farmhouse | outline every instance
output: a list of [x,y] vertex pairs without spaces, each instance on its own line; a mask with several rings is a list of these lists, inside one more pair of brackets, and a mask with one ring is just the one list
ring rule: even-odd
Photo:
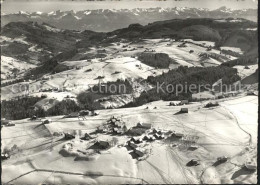
[[142,139],[141,138],[137,138],[133,137],[129,140],[131,141],[138,144],[142,142]]
[[146,135],[146,136],[143,137],[143,140],[150,141],[154,141],[155,139],[155,137],[151,135],[151,136]]
[[184,134],[180,133],[172,133],[171,137],[176,138],[183,138],[184,136]]
[[132,149],[136,149],[138,147],[135,143],[134,145],[134,142],[130,141],[128,143],[128,147],[129,145]]
[[216,107],[214,106],[219,106],[218,102],[210,102],[206,104],[205,107],[205,108]]
[[162,135],[157,134],[159,133],[155,133],[154,136],[156,139],[164,139],[164,136]]
[[158,130],[154,128],[152,131],[152,133],[157,133],[158,131]]
[[142,126],[143,124],[143,128],[150,129],[151,129],[152,125],[147,123],[143,123]]
[[123,133],[122,129],[117,128],[113,128],[112,131],[114,134],[123,134]]
[[133,151],[140,157],[144,156],[145,152],[144,149],[140,148],[137,148]]

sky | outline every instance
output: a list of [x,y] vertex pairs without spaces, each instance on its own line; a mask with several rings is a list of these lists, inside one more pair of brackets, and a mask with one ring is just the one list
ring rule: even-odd
[[175,7],[186,7],[201,8],[216,9],[222,6],[226,6],[228,8],[235,9],[239,9],[250,8],[257,9],[258,0],[167,0],[163,1],[153,0],[120,0],[122,1],[114,0],[97,1],[75,0],[5,0],[0,4],[2,4],[1,9],[3,13],[15,13],[19,11],[36,12],[34,11],[49,12],[59,10],[64,11],[69,10],[73,10],[77,11],[81,10],[102,9],[122,9],[145,8],[151,8],[160,7],[165,8],[170,7],[168,8]]

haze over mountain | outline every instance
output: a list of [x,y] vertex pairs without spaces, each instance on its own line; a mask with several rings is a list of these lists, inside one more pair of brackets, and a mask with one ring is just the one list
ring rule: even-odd
[[98,9],[94,10],[74,11],[54,11],[47,13],[39,12],[34,12],[30,13],[22,11],[17,13],[9,14],[2,14],[2,27],[10,22],[14,22],[21,21],[21,22],[32,21],[40,23],[44,22],[54,26],[60,29],[79,30],[89,30],[101,32],[113,31],[114,30],[126,27],[131,24],[136,23],[143,25],[145,25],[152,22],[173,19],[200,18],[213,18],[217,19],[233,17],[231,18],[242,18],[254,21],[256,22],[257,18],[257,9],[251,9],[233,10],[224,6],[214,10],[210,10],[206,8],[191,8],[185,7],[163,8],[152,8],[144,9],[146,8],[123,9]]

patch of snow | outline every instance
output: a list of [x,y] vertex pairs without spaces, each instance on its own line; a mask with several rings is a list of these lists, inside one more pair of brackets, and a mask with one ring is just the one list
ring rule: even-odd
[[61,32],[61,30],[60,29],[51,27],[47,25],[44,25],[44,26],[48,31],[57,32]]
[[258,68],[258,64],[254,64],[256,65],[248,65],[248,68],[250,69],[245,69],[245,66],[239,65],[234,66],[233,68],[236,68],[238,71],[238,75],[243,79],[248,76],[249,76],[255,72]]
[[83,19],[77,16],[73,16],[78,20]]
[[239,53],[239,54],[243,54],[243,50],[242,52],[241,48],[231,47],[224,46],[219,48],[222,50],[228,50]]
[[49,15],[53,15],[57,14],[53,11],[52,11],[47,14]]
[[257,28],[248,28],[245,30],[257,31]]
[[37,11],[36,14],[41,15],[42,13],[43,12]]

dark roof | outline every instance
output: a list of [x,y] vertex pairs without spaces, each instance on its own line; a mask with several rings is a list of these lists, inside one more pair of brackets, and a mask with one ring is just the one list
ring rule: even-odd
[[104,147],[108,147],[109,146],[109,142],[105,141],[98,141],[94,144],[99,145]]
[[137,148],[138,146],[132,142],[128,142],[128,145],[133,148]]

